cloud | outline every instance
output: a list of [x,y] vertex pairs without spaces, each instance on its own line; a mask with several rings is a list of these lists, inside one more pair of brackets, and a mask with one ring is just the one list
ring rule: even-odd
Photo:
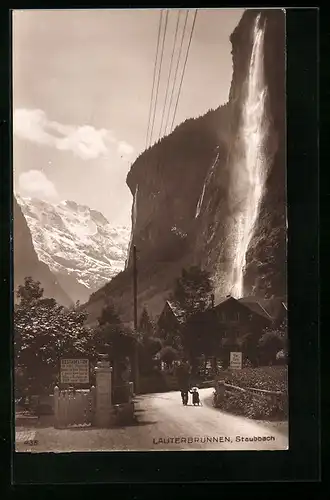
[[59,201],[59,196],[56,189],[54,185],[46,176],[43,172],[36,170],[32,170],[23,173],[19,176],[18,183],[18,191],[21,196],[33,197],[48,201],[55,202]]
[[134,152],[134,148],[131,145],[124,141],[120,141],[118,145],[118,154],[121,156],[126,158],[130,158]]
[[112,148],[114,147],[118,155],[125,159],[130,159],[134,151],[133,147],[125,141],[121,141],[117,139],[112,131],[103,128],[97,129],[89,125],[78,126],[62,124],[48,119],[44,111],[37,109],[16,109],[14,113],[14,118],[13,122],[14,134],[18,137],[38,144],[45,145],[64,151],[70,151],[76,156],[84,160],[88,160],[100,158],[108,158]]

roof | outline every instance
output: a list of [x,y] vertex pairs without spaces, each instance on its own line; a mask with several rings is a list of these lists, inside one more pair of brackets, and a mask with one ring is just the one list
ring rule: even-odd
[[166,303],[172,312],[179,322],[183,322],[184,320],[184,311],[178,307],[168,300],[167,299]]
[[249,309],[253,312],[267,319],[268,320],[272,320],[272,316],[269,313],[260,302],[260,301],[253,297],[237,299],[229,295],[225,297],[220,297],[216,300],[214,304],[214,309],[221,305],[230,300],[233,300],[243,305]]
[[218,298],[214,300],[214,307],[216,307],[221,304],[231,299],[237,300],[235,298],[229,295],[225,297],[218,297]]
[[238,300],[244,304],[248,307],[256,311],[257,307],[260,311],[260,307],[271,319],[276,319],[280,314],[283,307],[287,312],[287,306],[285,301],[283,301],[283,298],[275,297],[268,299],[264,299],[252,296],[248,297],[244,297]]
[[252,311],[264,317],[269,320],[272,320],[273,318],[269,313],[259,301],[255,300],[250,301],[243,298],[237,300],[239,302]]

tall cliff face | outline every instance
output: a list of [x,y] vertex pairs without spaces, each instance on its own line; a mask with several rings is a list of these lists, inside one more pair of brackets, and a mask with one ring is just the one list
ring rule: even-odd
[[31,234],[21,209],[14,196],[13,203],[13,215],[14,229],[13,248],[14,266],[14,291],[20,285],[24,283],[24,278],[30,276],[35,280],[40,281],[41,285],[44,289],[44,296],[55,298],[60,305],[68,306],[73,303],[57,282],[54,276],[49,269],[47,265],[39,261],[33,245]]
[[262,14],[266,21],[264,58],[266,82],[268,87],[268,116],[270,123],[270,132],[267,146],[269,155],[271,159],[265,192],[262,202],[256,230],[248,252],[245,279],[246,295],[250,293],[262,296],[281,295],[286,296],[287,292],[286,267],[287,263],[286,254],[286,118],[286,47],[285,12],[280,10],[266,10]]
[[247,94],[248,76],[250,69],[254,27],[258,15],[260,14],[259,24],[264,27],[263,55],[264,77],[266,92],[264,119],[267,123],[267,133],[264,146],[266,160],[267,176],[258,216],[247,252],[244,279],[244,295],[255,295],[260,297],[279,296],[286,295],[286,193],[285,176],[286,169],[285,150],[286,127],[285,122],[285,14],[283,10],[247,10],[231,36],[233,63],[233,77],[229,96],[230,116],[230,126],[226,162],[218,162],[212,179],[205,193],[206,203],[200,217],[195,248],[197,261],[212,272],[215,278],[215,288],[220,295],[231,293],[231,278],[233,254],[233,232],[242,208],[247,173],[243,162],[239,161],[242,155],[241,126],[243,109]]
[[[151,313],[158,314],[163,306],[165,298],[182,267],[197,264],[209,270],[214,278],[214,285],[218,294],[230,293],[233,252],[232,231],[241,209],[237,186],[245,175],[235,158],[239,155],[241,146],[240,140],[242,112],[247,91],[247,82],[253,44],[253,29],[256,18],[260,12],[260,24],[265,27],[263,55],[266,92],[265,111],[268,127],[265,149],[267,159],[268,175],[253,236],[247,253],[246,271],[244,277],[244,295],[285,295],[285,37],[285,13],[280,10],[262,10],[246,10],[231,37],[233,62],[233,74],[229,100],[227,104],[196,119],[188,120],[176,128],[173,133],[143,153],[134,163],[127,177],[127,183],[135,199],[134,204],[132,242],[138,248],[139,289],[138,300],[139,308],[146,302]],[[130,252],[127,269],[112,280],[110,284],[92,295],[88,306],[92,319],[97,315],[106,297],[110,297],[119,308],[124,318],[132,319],[131,262],[132,252]]]

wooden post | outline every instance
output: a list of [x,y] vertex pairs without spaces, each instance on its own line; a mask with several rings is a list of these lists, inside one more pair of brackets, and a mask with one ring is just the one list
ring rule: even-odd
[[137,330],[137,256],[136,247],[134,244],[133,249],[133,289],[134,309],[134,328],[136,332]]
[[[137,311],[137,250],[135,244],[133,247],[133,290],[134,312],[134,330],[137,337],[138,324]],[[134,381],[134,393],[137,394],[139,393],[139,378],[138,355],[138,345],[137,338],[134,347],[133,346],[134,352],[134,373],[133,377]]]
[[96,390],[95,386],[92,386],[90,389],[89,400],[89,420],[92,425],[96,424],[95,423],[95,419],[96,401]]
[[57,428],[59,427],[59,387],[57,386],[55,386],[54,391],[54,427]]

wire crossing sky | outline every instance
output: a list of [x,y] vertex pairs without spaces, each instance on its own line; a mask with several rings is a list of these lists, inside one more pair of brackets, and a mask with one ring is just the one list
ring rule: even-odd
[[[112,224],[131,224],[132,195],[126,184],[126,176],[135,159],[146,148],[146,141],[156,140],[150,135],[156,97],[155,92],[158,86],[157,107],[153,124],[153,135],[164,134],[188,118],[199,116],[227,101],[232,75],[232,62],[230,36],[243,14],[244,9],[204,9],[200,8],[192,34],[194,10],[181,9],[174,56],[173,52],[179,9],[169,9],[165,34],[166,11],[162,15],[162,29],[160,33],[160,9],[17,10],[13,12],[13,145],[14,189],[23,196],[33,196],[52,201],[71,200],[102,212]],[[162,55],[162,71],[158,82],[157,77]],[[159,58],[155,60],[159,32]],[[155,80],[152,104],[151,97],[154,73]],[[150,117],[149,137],[145,138]],[[183,73],[183,65],[187,57],[187,63]],[[160,53],[165,32],[164,47]],[[183,83],[180,94],[179,89],[181,79]],[[191,33],[191,45],[187,53]]]

